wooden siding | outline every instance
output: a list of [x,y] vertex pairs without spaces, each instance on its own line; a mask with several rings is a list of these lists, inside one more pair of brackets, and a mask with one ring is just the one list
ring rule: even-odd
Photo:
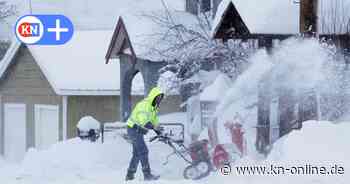
[[[98,121],[102,123],[107,122],[111,122],[120,121],[120,117],[119,106],[120,100],[119,96],[68,96],[68,107],[67,112],[68,110],[67,120],[68,124],[67,127],[68,131],[67,135],[69,139],[76,136],[76,126],[78,122],[82,117],[87,116],[91,116],[98,120]],[[181,97],[179,96],[169,96],[162,102],[161,107],[160,114],[176,112],[180,111]],[[143,96],[132,96],[132,108],[134,108],[137,102],[141,101],[143,98]]]
[[3,153],[4,137],[4,113],[3,108],[5,103],[17,103],[26,104],[26,120],[27,126],[26,130],[27,136],[27,148],[35,146],[35,137],[34,104],[59,105],[59,139],[62,140],[62,98],[55,94],[49,83],[32,56],[26,46],[21,46],[13,61],[0,81],[1,106],[0,141],[0,152]]
[[57,96],[39,67],[34,60],[33,56],[32,56],[27,47],[23,46],[22,45],[14,59],[16,59],[7,70],[4,76],[2,76],[0,83],[0,92],[2,95],[21,96],[40,96],[44,95]]
[[68,138],[76,137],[76,126],[78,122],[82,117],[87,116],[91,116],[98,120],[100,123],[107,122],[113,122],[118,121],[120,116],[119,113],[119,96],[68,96],[67,119],[67,134]]

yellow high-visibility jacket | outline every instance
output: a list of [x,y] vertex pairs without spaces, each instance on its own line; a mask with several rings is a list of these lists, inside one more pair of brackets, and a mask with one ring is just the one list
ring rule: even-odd
[[158,109],[151,105],[153,101],[158,95],[162,94],[161,89],[158,87],[154,87],[150,92],[147,97],[138,103],[137,104],[133,110],[127,122],[127,126],[131,128],[136,124],[141,127],[146,128],[144,127],[149,121],[155,127],[157,127],[159,123],[158,116],[157,117],[158,111]]

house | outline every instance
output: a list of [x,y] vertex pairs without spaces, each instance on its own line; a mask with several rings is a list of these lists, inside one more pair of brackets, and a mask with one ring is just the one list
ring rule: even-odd
[[[46,148],[57,141],[71,138],[76,136],[76,125],[81,118],[89,114],[101,122],[111,122],[118,121],[120,117],[118,108],[120,91],[119,78],[115,77],[120,71],[118,61],[114,61],[113,68],[104,64],[104,55],[107,48],[112,31],[76,31],[72,39],[67,44],[59,46],[46,46],[24,45],[14,40],[0,64],[0,118],[0,151],[10,160],[20,160],[27,149],[31,147]],[[137,76],[133,88],[132,105],[143,97],[143,85],[142,76]]]
[[[334,5],[335,1],[319,0],[302,0],[298,3],[287,0],[264,0],[264,2],[257,0],[244,1],[238,0],[222,0],[217,9],[213,24],[212,35],[213,39],[219,39],[225,42],[230,39],[239,39],[244,41],[251,40],[258,42],[259,48],[266,48],[270,53],[273,45],[277,42],[299,34],[318,37],[322,40],[331,40],[337,47],[339,51],[347,55],[350,47],[350,26],[347,20],[350,20],[350,15],[346,8],[340,9],[336,9],[340,7],[350,7],[350,1],[341,1],[339,5]],[[319,101],[316,93],[310,92],[306,92],[300,95],[302,98],[296,98],[296,93],[291,89],[279,89],[273,88],[272,72],[263,78],[259,86],[258,99],[258,114],[257,137],[256,145],[258,150],[266,153],[266,148],[276,140],[273,136],[278,138],[287,134],[294,129],[299,129],[303,125],[300,123],[306,120],[319,118]],[[256,8],[258,4],[260,7]]]
[[[149,92],[152,87],[156,86],[160,75],[160,69],[164,67],[167,63],[168,58],[158,52],[158,48],[165,48],[171,44],[163,39],[169,28],[160,25],[154,17],[166,17],[170,18],[174,25],[183,24],[190,25],[194,25],[197,21],[196,17],[185,11],[184,6],[180,6],[182,1],[170,1],[155,0],[151,2],[147,0],[140,0],[136,5],[122,4],[115,10],[120,12],[117,18],[117,23],[108,48],[105,58],[107,63],[113,63],[112,59],[120,59],[120,76],[115,76],[120,78],[121,99],[120,106],[121,121],[125,121],[129,116],[131,111],[130,96],[132,80],[137,73],[141,73],[145,83],[145,95]],[[179,107],[176,109],[173,108],[168,110],[180,111],[180,106],[182,99],[181,95],[177,94],[168,96],[163,103],[168,105],[162,105],[162,108],[173,107]],[[168,39],[173,35],[167,35]]]

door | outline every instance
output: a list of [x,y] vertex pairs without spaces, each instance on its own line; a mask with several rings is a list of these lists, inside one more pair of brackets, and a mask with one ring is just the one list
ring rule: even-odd
[[12,162],[18,162],[22,160],[25,154],[26,150],[26,108],[25,104],[4,104],[4,155],[6,159]]
[[45,149],[49,148],[52,144],[57,143],[59,140],[59,107],[55,105],[35,105],[35,144],[36,148],[41,149]]

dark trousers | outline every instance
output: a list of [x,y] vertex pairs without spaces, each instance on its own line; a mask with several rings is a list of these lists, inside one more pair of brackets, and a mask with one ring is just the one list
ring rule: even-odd
[[134,173],[138,170],[137,169],[139,162],[141,162],[143,172],[145,173],[150,172],[150,168],[148,156],[148,149],[146,144],[144,140],[144,136],[142,133],[138,132],[136,128],[127,128],[127,132],[130,139],[131,139],[133,151],[132,152],[132,157],[130,162],[129,165],[128,171]]

